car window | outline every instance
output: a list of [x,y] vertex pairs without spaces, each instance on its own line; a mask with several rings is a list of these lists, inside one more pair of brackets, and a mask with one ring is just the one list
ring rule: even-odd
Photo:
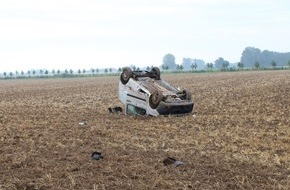
[[146,115],[146,110],[142,108],[138,107],[128,104],[127,107],[127,114],[130,115],[142,115],[140,116]]

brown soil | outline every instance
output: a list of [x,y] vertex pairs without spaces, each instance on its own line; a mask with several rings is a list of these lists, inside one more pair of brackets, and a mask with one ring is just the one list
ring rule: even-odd
[[[193,114],[182,117],[149,117],[143,118],[109,114],[107,107],[122,106],[117,97],[118,81],[120,77],[109,77],[57,79],[0,80],[0,190],[13,189],[140,189],[290,189],[290,71],[250,72],[199,74],[175,74],[162,76],[163,79],[173,84],[190,90],[194,96],[195,106]],[[166,166],[161,162],[169,156],[186,163],[180,167]],[[95,151],[102,152],[104,159],[99,161],[92,159],[91,154]],[[87,125],[78,125],[81,120],[87,120]]]

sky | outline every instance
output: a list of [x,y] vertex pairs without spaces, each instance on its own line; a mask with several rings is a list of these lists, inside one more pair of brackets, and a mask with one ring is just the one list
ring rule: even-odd
[[133,65],[140,67],[152,66],[161,66],[164,55],[170,53],[175,56],[177,64],[181,64],[183,58],[192,58],[201,59],[207,62],[213,62],[220,57],[232,63],[240,61],[242,51],[247,47],[255,47],[260,49],[281,52],[290,52],[290,1],[285,0],[156,0],[33,0],[0,0],[0,72],[19,71],[26,71],[32,69],[64,70],[65,69],[116,68]]

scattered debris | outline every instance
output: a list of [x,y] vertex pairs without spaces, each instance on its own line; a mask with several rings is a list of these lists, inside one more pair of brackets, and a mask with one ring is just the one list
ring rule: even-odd
[[79,122],[79,125],[86,125],[87,123],[87,121],[85,120],[81,120],[83,121]]
[[179,165],[184,165],[184,163],[175,159],[176,158],[168,157],[167,158],[163,160],[164,165],[167,165],[165,166],[170,165],[171,165],[171,164],[175,166],[176,167],[181,166]]
[[92,154],[92,158],[95,160],[99,160],[103,159],[103,157],[100,152],[93,152]]
[[[0,108],[0,119],[5,117],[4,114],[4,110],[3,112],[2,108]],[[0,122],[1,122],[1,121],[0,120]]]
[[176,167],[181,166],[179,165],[184,165],[184,163],[180,161],[176,160],[178,161],[176,161],[172,164]]
[[176,160],[176,159],[169,157],[167,157],[167,158],[163,160],[164,165],[167,165],[165,166],[173,164]]
[[112,107],[108,108],[109,112],[112,113],[120,113],[124,110],[120,107],[115,107],[111,108]]

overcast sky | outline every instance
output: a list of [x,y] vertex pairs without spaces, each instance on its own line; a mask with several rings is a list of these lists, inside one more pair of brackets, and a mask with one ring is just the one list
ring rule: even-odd
[[219,56],[232,63],[238,62],[245,47],[252,46],[264,50],[283,52],[290,52],[290,1],[286,0],[145,0],[40,0],[0,0],[0,72],[9,71],[36,69],[81,69],[119,67],[131,65],[142,67],[149,65],[160,66],[165,54],[171,53],[175,56],[177,64],[181,64],[183,58],[186,57],[202,59],[207,62],[214,62]]

